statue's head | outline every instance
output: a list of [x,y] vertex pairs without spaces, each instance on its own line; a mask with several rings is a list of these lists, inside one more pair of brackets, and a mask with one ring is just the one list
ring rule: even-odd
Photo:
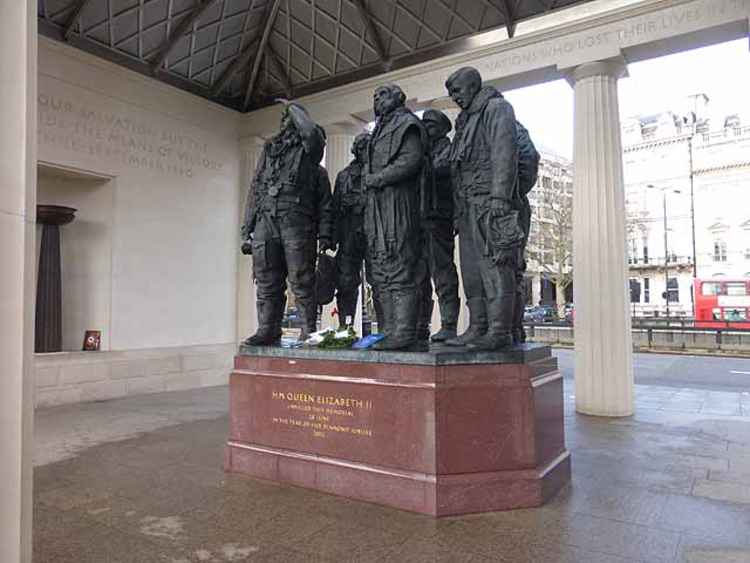
[[366,157],[366,153],[370,137],[369,133],[364,132],[357,135],[354,140],[352,145],[351,152],[355,158],[359,162],[364,162]]
[[482,81],[481,76],[475,68],[471,67],[462,67],[450,75],[445,83],[448,93],[455,103],[464,110],[468,108],[476,95],[482,87]]
[[423,113],[422,118],[424,125],[430,139],[434,140],[444,136],[452,129],[452,125],[450,119],[441,111],[433,109],[428,109]]
[[373,106],[374,112],[377,117],[387,115],[398,108],[405,105],[406,97],[402,89],[397,84],[388,84],[376,88],[373,98]]
[[293,106],[307,115],[307,112],[304,107],[298,104],[294,103],[290,103],[285,105],[281,118],[281,132],[287,132],[295,129],[294,123],[289,110]]

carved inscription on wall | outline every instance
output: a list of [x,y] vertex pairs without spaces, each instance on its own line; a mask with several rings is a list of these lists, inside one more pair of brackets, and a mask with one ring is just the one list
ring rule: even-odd
[[659,13],[631,19],[626,22],[598,32],[573,34],[557,40],[546,41],[541,44],[517,48],[511,53],[488,57],[478,62],[477,66],[483,74],[494,75],[498,73],[509,73],[527,68],[537,68],[546,64],[554,64],[572,54],[585,52],[590,49],[593,54],[608,46],[624,47],[681,33],[697,28],[720,24],[735,17],[745,15],[750,8],[750,0],[718,0],[702,4],[695,3],[666,10]]
[[136,118],[115,112],[94,110],[73,99],[41,92],[38,96],[38,135],[40,144],[99,159],[133,169],[148,170],[157,173],[189,178],[203,171],[213,173],[221,172],[225,165],[212,154],[210,145],[201,139],[151,123],[146,117]]
[[373,406],[371,401],[349,397],[320,395],[302,392],[271,391],[271,399],[276,405],[272,419],[273,424],[283,428],[295,430],[315,438],[325,439],[337,434],[365,438],[372,438],[372,430],[368,422]]

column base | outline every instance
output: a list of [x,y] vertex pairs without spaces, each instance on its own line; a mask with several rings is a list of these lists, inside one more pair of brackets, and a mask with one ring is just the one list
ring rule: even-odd
[[588,409],[576,407],[576,413],[591,416],[604,417],[617,418],[621,418],[633,416],[634,412],[633,410],[629,410],[620,412],[616,412],[606,411],[595,409]]

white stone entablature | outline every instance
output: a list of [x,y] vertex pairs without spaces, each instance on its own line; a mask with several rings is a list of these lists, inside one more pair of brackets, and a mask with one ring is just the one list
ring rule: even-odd
[[[507,89],[563,78],[567,69],[586,62],[623,56],[627,62],[651,58],[677,51],[738,38],[747,35],[750,15],[750,0],[616,0],[589,3],[520,23],[514,38],[508,39],[504,31],[495,33],[488,45],[320,93],[304,97],[299,100],[323,125],[344,120],[346,116],[370,111],[372,91],[376,85],[388,82],[397,82],[418,106],[446,96],[444,81],[449,74],[462,66],[471,65],[477,67],[485,80]],[[242,116],[241,136],[268,136],[279,124],[279,107],[269,107]]]

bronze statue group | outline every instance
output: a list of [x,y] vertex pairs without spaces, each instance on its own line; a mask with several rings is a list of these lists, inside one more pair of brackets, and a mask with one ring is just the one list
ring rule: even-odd
[[[429,341],[478,350],[501,350],[526,340],[523,332],[525,249],[529,234],[531,213],[527,194],[536,182],[539,156],[525,128],[517,122],[512,106],[495,87],[483,85],[478,70],[466,66],[453,73],[445,83],[449,95],[461,110],[456,120],[453,142],[447,137],[453,127],[447,115],[430,108],[420,118],[405,106],[406,96],[399,86],[390,84],[376,88],[373,99],[376,122],[373,132],[357,135],[352,146],[353,161],[338,174],[332,195],[326,170],[319,165],[325,145],[325,133],[298,103],[286,104],[279,133],[266,143],[248,194],[245,218],[242,228],[243,252],[253,256],[253,273],[257,286],[258,331],[244,342],[248,345],[278,345],[289,282],[303,323],[301,341],[316,330],[315,268],[318,251],[336,250],[337,301],[340,323],[354,317],[363,262],[372,293],[378,324],[384,338],[372,347],[379,350],[425,350]],[[454,240],[458,234],[461,276],[470,317],[469,328],[459,336],[456,332],[460,306],[458,277],[454,261]],[[429,330],[433,307],[433,282],[438,299],[442,328],[430,337]]]

